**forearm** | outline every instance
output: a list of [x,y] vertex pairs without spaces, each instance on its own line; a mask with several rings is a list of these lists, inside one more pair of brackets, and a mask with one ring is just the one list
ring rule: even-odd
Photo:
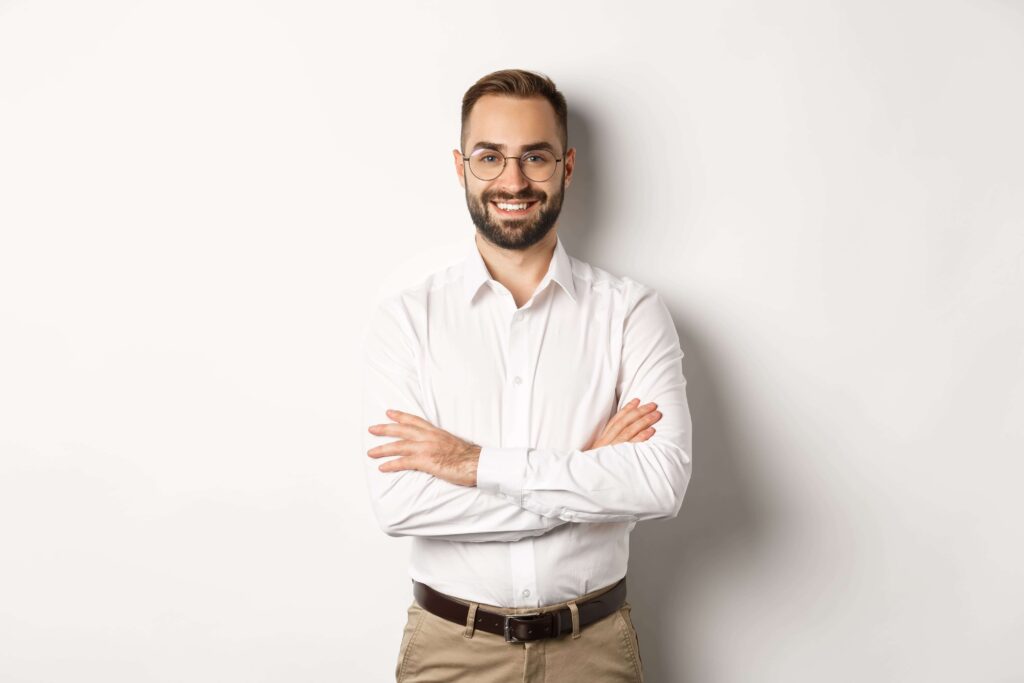
[[[545,533],[564,522],[528,511],[504,498],[475,487],[456,485],[422,472],[413,470],[382,472],[377,467],[396,458],[390,457],[373,459],[364,457],[371,504],[381,530],[392,536],[419,536],[471,542],[512,541]],[[419,381],[410,351],[402,341],[403,329],[396,321],[398,317],[377,314],[365,348],[362,406],[364,445],[367,450],[395,441],[394,437],[375,435],[368,432],[369,425],[389,422],[386,412],[389,408],[423,416],[427,414],[420,393]]]
[[629,522],[676,516],[692,475],[692,427],[681,363],[683,355],[669,312],[653,290],[643,288],[625,324],[622,361],[616,391],[620,403],[634,396],[657,403],[662,416],[655,435],[646,441],[616,443],[585,451],[576,449],[524,448],[483,448],[477,467],[477,487],[501,495],[527,511],[571,522]]
[[677,441],[656,437],[644,442],[627,442],[609,445],[587,451],[538,448],[483,448],[478,471],[478,488],[497,494],[533,513],[570,522],[629,522],[677,516],[691,476],[691,460],[688,446],[684,448]]
[[484,491],[476,487],[458,486],[419,471],[381,472],[377,469],[378,461],[370,461],[367,472],[373,509],[381,529],[390,536],[423,536],[437,539],[470,542],[511,541],[541,535],[566,522],[553,517],[541,515],[513,503],[505,497]]

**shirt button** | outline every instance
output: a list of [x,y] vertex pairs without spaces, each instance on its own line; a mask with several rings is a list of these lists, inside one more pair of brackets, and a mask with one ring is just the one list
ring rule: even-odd
[[516,385],[521,384],[522,381],[521,377],[517,376],[513,380]]
[[529,589],[526,589],[522,591],[522,595],[524,598],[528,598],[529,597],[531,593]]
[[513,321],[515,322],[519,322],[522,318],[523,317],[521,313],[515,313],[513,317]]

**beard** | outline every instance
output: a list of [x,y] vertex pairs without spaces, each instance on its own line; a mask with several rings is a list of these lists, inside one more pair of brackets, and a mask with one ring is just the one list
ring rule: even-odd
[[[532,191],[511,197],[500,193],[485,193],[479,198],[470,194],[467,186],[466,196],[469,212],[478,232],[491,243],[503,249],[523,250],[541,241],[554,226],[561,211],[565,185],[564,176],[558,194],[549,199],[544,192]],[[537,200],[538,206],[530,217],[518,218],[506,218],[493,213],[491,201],[496,199],[504,201],[529,200]]]

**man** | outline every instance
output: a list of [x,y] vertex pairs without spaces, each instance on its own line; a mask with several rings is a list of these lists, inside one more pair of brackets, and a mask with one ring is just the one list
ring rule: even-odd
[[413,596],[396,666],[396,681],[564,681],[643,681],[642,662],[625,592],[629,534],[639,520],[676,517],[691,475],[691,426],[678,336],[666,307],[655,291],[629,278],[615,276],[569,256],[556,234],[556,222],[573,170],[576,150],[568,148],[566,103],[549,78],[531,72],[506,69],[481,78],[463,97],[461,150],[454,150],[455,166],[477,234],[465,260],[379,303],[365,344],[364,415],[367,425],[367,476],[373,508],[383,530],[391,536],[411,536]]

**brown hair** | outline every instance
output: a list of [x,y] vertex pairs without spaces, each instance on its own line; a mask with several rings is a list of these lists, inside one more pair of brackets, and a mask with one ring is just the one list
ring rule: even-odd
[[468,89],[463,97],[462,104],[460,142],[464,151],[466,143],[465,135],[467,122],[472,109],[478,100],[485,95],[500,95],[522,99],[538,96],[543,97],[549,101],[555,112],[564,153],[568,146],[567,132],[567,105],[565,97],[556,87],[553,81],[543,74],[519,69],[507,69],[493,72],[484,76]]

